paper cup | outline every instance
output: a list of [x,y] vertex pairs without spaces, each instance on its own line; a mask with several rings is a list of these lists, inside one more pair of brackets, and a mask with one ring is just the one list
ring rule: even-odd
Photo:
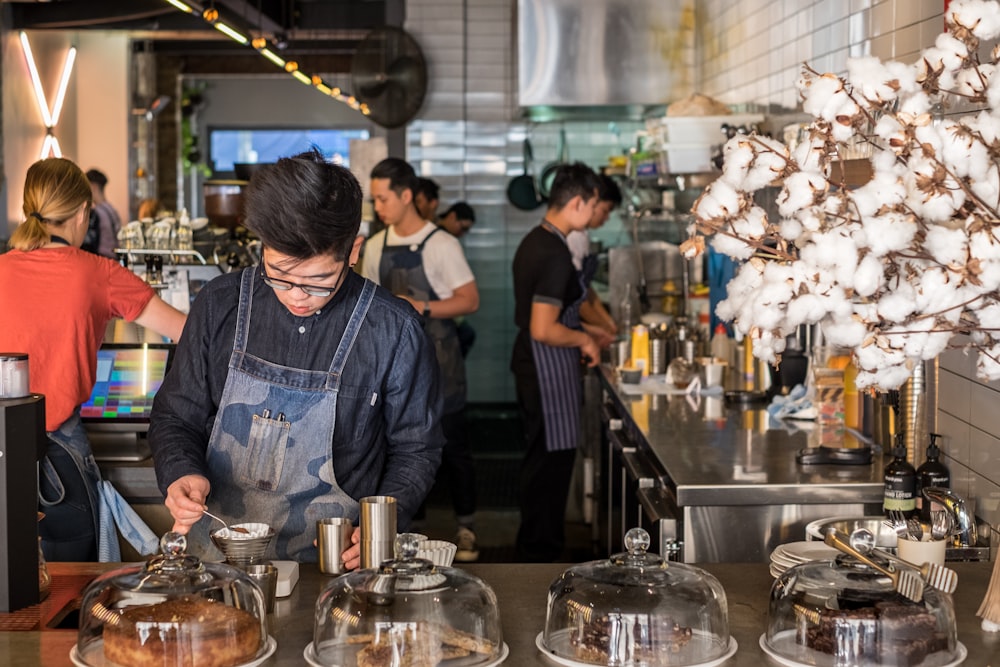
[[943,565],[945,561],[946,546],[947,540],[932,540],[918,541],[907,539],[898,539],[897,544],[897,555],[902,559],[918,567],[926,563],[931,563]]

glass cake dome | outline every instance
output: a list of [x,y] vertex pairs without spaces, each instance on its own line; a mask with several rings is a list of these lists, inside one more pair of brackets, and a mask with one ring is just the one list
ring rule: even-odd
[[231,667],[257,662],[274,652],[277,643],[268,636],[265,602],[261,589],[240,569],[220,563],[205,563],[186,553],[186,537],[169,531],[160,539],[161,553],[143,564],[110,571],[96,578],[83,592],[77,642],[70,653],[73,664],[91,667],[144,665],[153,664],[168,667],[190,665],[193,656],[197,656],[197,665],[207,667]]
[[717,578],[701,569],[681,563],[666,561],[654,554],[647,553],[651,539],[645,530],[633,527],[624,537],[626,551],[604,559],[569,567],[549,587],[546,623],[536,642],[541,651],[560,664],[644,667],[670,667],[719,664],[735,652],[737,643],[730,636],[726,595]]
[[313,640],[305,649],[305,658],[310,665],[324,667],[347,665],[362,667],[398,667],[446,664],[450,667],[487,667],[500,664],[507,656],[507,646],[503,642],[496,594],[484,581],[459,569],[437,565],[417,557],[418,536],[407,533],[396,537],[396,559],[383,562],[379,567],[355,571],[333,579],[318,596],[315,609]]
[[[784,664],[841,667],[909,666],[940,667],[957,664],[964,659],[965,649],[957,640],[956,622],[951,597],[925,585],[919,603],[896,592],[893,582],[889,577],[847,555],[840,555],[834,560],[817,560],[791,567],[779,576],[772,585],[765,633],[760,642],[764,651]],[[867,556],[889,567],[882,558],[873,553]]]

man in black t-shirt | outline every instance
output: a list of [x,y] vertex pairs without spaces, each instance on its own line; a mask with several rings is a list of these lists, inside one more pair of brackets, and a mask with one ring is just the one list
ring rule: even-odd
[[521,470],[520,491],[521,522],[517,538],[518,557],[524,562],[552,562],[560,558],[565,540],[565,508],[575,459],[582,399],[581,365],[595,366],[599,359],[599,344],[580,324],[579,307],[585,296],[579,271],[575,269],[565,237],[572,230],[583,230],[591,219],[597,199],[598,177],[583,163],[560,166],[551,188],[547,213],[542,223],[529,232],[518,247],[513,262],[516,336],[511,362],[528,448]]

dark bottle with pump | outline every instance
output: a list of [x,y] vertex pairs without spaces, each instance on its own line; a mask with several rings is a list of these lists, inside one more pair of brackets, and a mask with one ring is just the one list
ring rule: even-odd
[[901,433],[896,435],[896,443],[892,451],[893,460],[884,468],[884,510],[899,510],[908,518],[916,514],[917,484],[917,477],[915,469],[906,459],[906,450]]
[[939,460],[940,450],[936,443],[940,435],[935,433],[930,433],[931,441],[926,450],[926,460],[916,469],[917,479],[917,502],[921,520],[930,523],[931,502],[922,496],[921,490],[930,487],[950,488],[950,470]]

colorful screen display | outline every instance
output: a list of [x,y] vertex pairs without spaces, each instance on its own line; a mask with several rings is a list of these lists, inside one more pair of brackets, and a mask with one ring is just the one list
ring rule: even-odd
[[139,345],[130,347],[102,347],[98,353],[97,374],[96,381],[91,397],[81,408],[81,417],[86,420],[148,420],[155,394],[163,382],[168,366],[170,349]]

